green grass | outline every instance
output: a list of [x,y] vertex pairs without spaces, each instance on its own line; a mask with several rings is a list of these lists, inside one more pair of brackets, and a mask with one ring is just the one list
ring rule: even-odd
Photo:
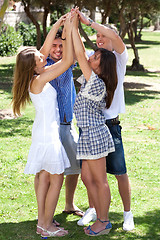
[[[160,71],[159,57],[160,55],[160,47],[158,46],[160,43],[160,32],[151,32],[145,31],[147,32],[143,32],[142,38],[142,42],[137,43],[136,46],[138,49],[139,56],[140,60],[140,65],[141,63],[144,67],[145,68],[149,70],[158,70]],[[127,46],[129,46],[128,53],[129,51],[129,58],[128,65],[131,65],[134,57],[133,51],[128,44],[128,40],[127,42]]]
[[[132,189],[132,209],[135,219],[135,229],[131,232],[125,232],[122,230],[123,214],[123,209],[116,182],[114,176],[108,174],[112,197],[110,209],[110,219],[113,225],[113,228],[108,236],[100,236],[96,239],[115,239],[134,240],[138,239],[149,240],[156,240],[160,239],[160,230],[159,226],[160,218],[160,178],[159,174],[160,164],[159,158],[160,154],[160,92],[159,83],[160,85],[159,61],[159,54],[160,33],[153,33],[145,32],[142,38],[145,42],[138,45],[141,62],[147,68],[156,70],[153,72],[127,72],[126,79],[126,87],[131,86],[125,89],[126,107],[126,113],[120,116],[123,129],[123,137],[127,167]],[[27,106],[22,117],[17,119],[6,119],[0,120],[0,224],[0,240],[7,240],[13,239],[20,240],[41,239],[35,234],[37,214],[37,207],[33,184],[34,177],[23,174],[28,152],[31,142],[31,131],[34,118],[34,110],[32,104]],[[10,108],[13,67],[15,63],[15,57],[11,58],[0,58],[0,109],[8,109]],[[65,189],[63,184],[55,216],[62,226],[69,230],[69,235],[61,239],[90,239],[90,237],[84,235],[82,227],[78,227],[76,223],[79,218],[72,215],[68,216],[62,213],[65,202]],[[84,210],[88,209],[88,204],[85,187],[80,179],[79,181],[75,196],[75,202],[78,207]],[[132,59],[132,50],[129,48],[129,63]]]

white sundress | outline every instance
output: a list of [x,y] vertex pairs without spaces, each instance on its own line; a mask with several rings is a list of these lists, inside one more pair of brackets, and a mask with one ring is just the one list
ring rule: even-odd
[[38,94],[34,94],[29,91],[29,94],[35,108],[36,112],[35,120],[34,121],[32,131],[32,143],[29,151],[27,163],[25,168],[24,173],[29,174],[34,174],[34,175],[42,170],[44,170],[52,174],[59,174],[63,173],[66,168],[70,167],[70,163],[59,136],[59,112],[57,100],[57,94],[56,90],[52,87],[50,83],[47,83],[42,92]]

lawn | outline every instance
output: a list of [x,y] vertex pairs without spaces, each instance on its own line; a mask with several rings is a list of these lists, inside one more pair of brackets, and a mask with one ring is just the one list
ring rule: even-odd
[[[144,32],[142,38],[143,42],[137,44],[139,50],[140,62],[150,71],[142,72],[127,72],[125,80],[125,84],[126,114],[122,114],[120,117],[123,128],[122,134],[123,138],[127,166],[132,188],[132,211],[134,215],[135,223],[135,229],[131,232],[125,232],[122,230],[123,216],[123,209],[121,200],[117,188],[117,184],[113,175],[108,175],[112,198],[110,209],[110,217],[113,227],[108,236],[100,236],[96,239],[121,239],[125,240],[129,239],[134,240],[138,239],[149,240],[156,240],[160,239],[160,229],[159,225],[160,221],[160,163],[159,159],[160,153],[160,70],[159,62],[160,50],[160,33],[156,32]],[[21,240],[42,239],[34,233],[36,229],[37,207],[33,184],[34,177],[23,174],[28,152],[31,142],[31,131],[34,118],[34,110],[31,103],[23,113],[23,116],[17,119],[0,119],[0,189],[1,193],[0,198],[0,240],[11,240],[9,239]],[[0,58],[0,110],[10,110],[12,78],[13,74],[13,68],[15,64],[15,57]],[[65,189],[63,185],[55,215],[56,220],[60,222],[62,226],[69,230],[69,235],[61,239],[91,239],[83,233],[83,228],[78,226],[76,223],[79,219],[79,217],[62,213],[65,202]],[[88,207],[86,192],[84,185],[79,178],[79,181],[75,196],[75,202],[78,207],[85,211]],[[133,57],[132,49],[128,48],[129,58],[128,65],[130,65]]]

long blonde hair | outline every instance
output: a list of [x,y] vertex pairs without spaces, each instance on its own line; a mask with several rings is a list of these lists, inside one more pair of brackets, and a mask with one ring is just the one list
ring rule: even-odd
[[14,116],[21,115],[21,108],[24,108],[27,102],[30,102],[29,91],[28,92],[29,86],[29,84],[32,78],[33,78],[35,66],[36,66],[35,57],[36,48],[32,47],[26,47],[25,49],[18,53],[16,60],[16,64],[14,74],[14,79],[12,91],[13,97],[12,101],[13,109]]

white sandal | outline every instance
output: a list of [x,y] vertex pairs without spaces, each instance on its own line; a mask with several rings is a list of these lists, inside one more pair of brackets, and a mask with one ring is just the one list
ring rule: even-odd
[[45,229],[41,227],[38,225],[37,224],[37,228],[41,230],[41,232],[36,231],[37,234],[41,234],[44,230],[45,232]]
[[[61,231],[65,231],[63,229],[59,229],[56,231],[52,232],[44,229],[44,233],[45,232],[49,235],[45,235],[41,234],[41,237],[61,237],[61,236],[57,236],[56,234]],[[62,237],[66,235],[68,234],[63,234],[65,235],[62,235]]]

